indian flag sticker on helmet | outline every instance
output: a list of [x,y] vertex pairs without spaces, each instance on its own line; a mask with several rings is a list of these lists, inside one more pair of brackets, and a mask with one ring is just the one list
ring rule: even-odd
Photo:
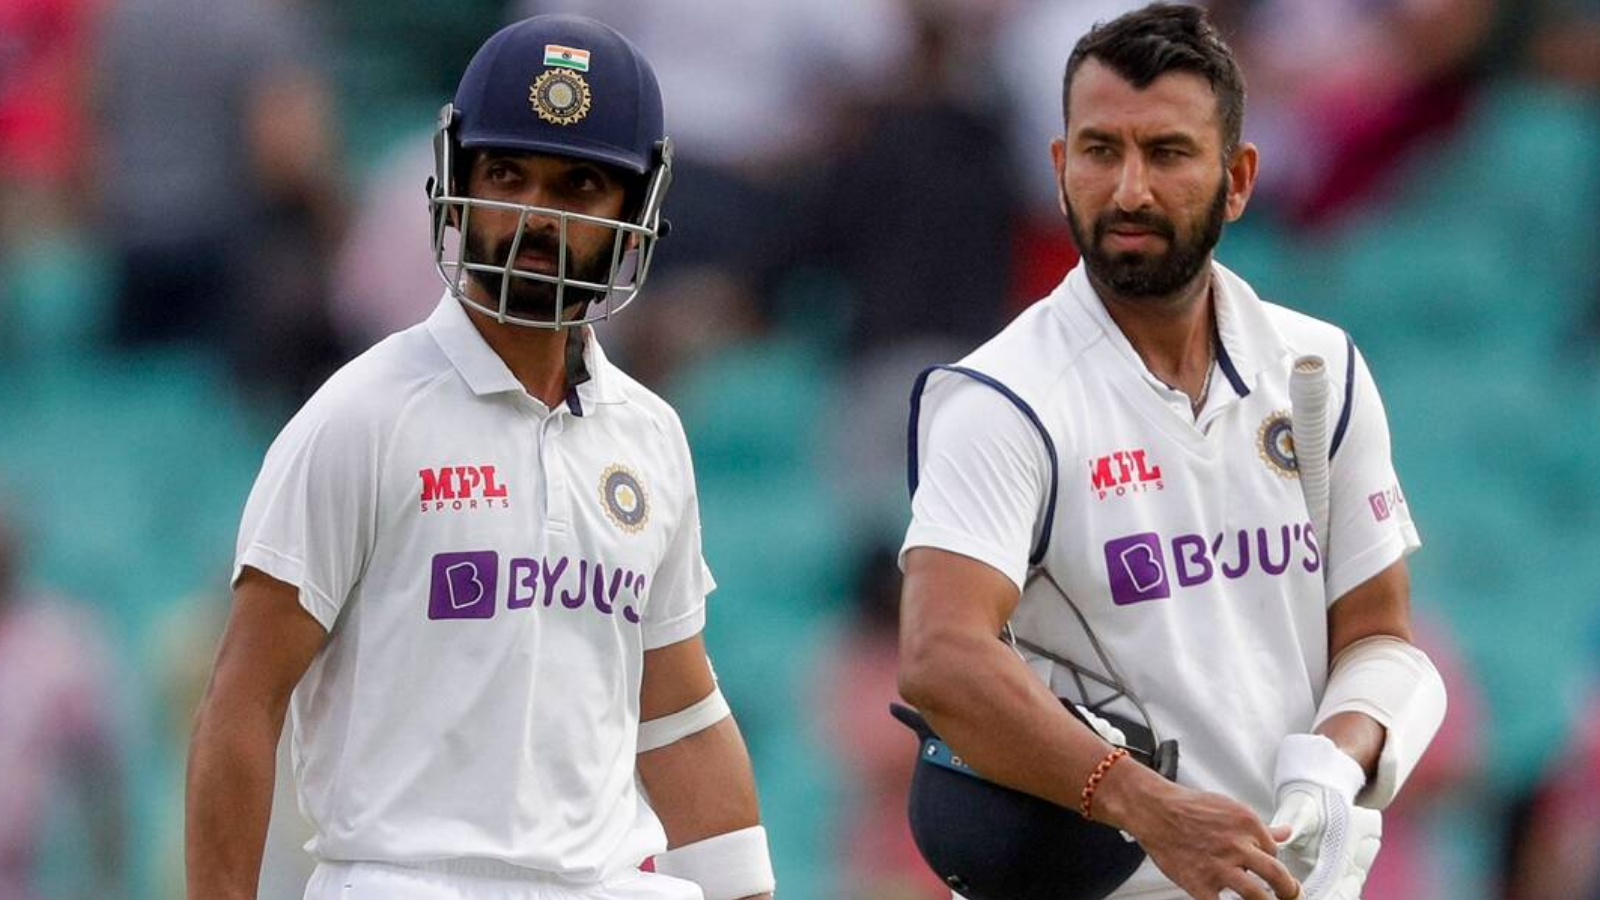
[[544,65],[548,67],[563,67],[585,72],[589,70],[590,60],[590,51],[561,45],[549,44],[544,47]]
[[591,94],[589,84],[576,72],[564,69],[548,69],[536,78],[530,88],[530,102],[533,109],[542,120],[557,125],[572,125],[583,119],[590,112]]
[[644,488],[637,475],[625,466],[613,465],[604,470],[601,476],[600,491],[602,504],[609,518],[626,533],[637,533],[642,530],[648,518],[648,498]]

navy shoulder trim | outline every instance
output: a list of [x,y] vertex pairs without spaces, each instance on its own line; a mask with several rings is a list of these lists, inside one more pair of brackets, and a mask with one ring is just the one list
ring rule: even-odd
[[1044,522],[1037,542],[1029,558],[1030,566],[1040,565],[1049,546],[1057,502],[1059,479],[1059,466],[1056,449],[1052,438],[1037,414],[1028,403],[1003,383],[991,376],[973,369],[952,365],[935,365],[926,369],[917,376],[911,392],[908,428],[908,488],[913,499],[919,482],[918,432],[922,398],[928,378],[936,371],[948,371],[966,376],[995,390],[1015,406],[1034,427],[1042,438],[1050,465],[1050,485]]

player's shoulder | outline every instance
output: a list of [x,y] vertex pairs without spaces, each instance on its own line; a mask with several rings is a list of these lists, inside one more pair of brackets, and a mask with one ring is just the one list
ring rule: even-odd
[[1220,263],[1215,263],[1215,272],[1240,322],[1238,327],[1257,356],[1263,361],[1276,360],[1282,363],[1277,374],[1286,379],[1294,361],[1305,356],[1320,356],[1327,364],[1329,375],[1336,385],[1344,383],[1347,368],[1354,359],[1354,345],[1348,333],[1337,324],[1313,316],[1271,299],[1262,298],[1249,283]]
[[1261,307],[1283,341],[1284,377],[1288,378],[1288,368],[1294,361],[1306,356],[1316,356],[1324,359],[1328,379],[1336,391],[1346,391],[1356,381],[1355,374],[1359,362],[1355,344],[1347,331],[1335,324],[1279,304],[1261,301]]
[[1036,302],[1019,314],[998,333],[980,345],[956,364],[960,368],[986,375],[1029,400],[1040,400],[1074,368],[1082,357],[1085,343],[1058,308],[1063,299],[1058,292]]
[[1337,359],[1342,360],[1348,351],[1351,339],[1346,331],[1338,325],[1271,301],[1261,300],[1260,305],[1263,312],[1282,338],[1286,349],[1295,357],[1312,354],[1331,360]]
[[609,363],[605,375],[610,381],[609,388],[624,402],[616,407],[620,414],[627,416],[642,428],[670,442],[686,445],[685,433],[679,414],[671,404],[655,392],[615,365]]
[[446,357],[421,324],[389,336],[340,367],[307,401],[284,431],[325,431],[376,434],[385,430],[399,418],[410,405],[447,379],[454,370]]
[[1019,435],[1026,445],[1037,445],[1036,430],[1043,428],[1059,449],[1071,440],[1072,424],[1058,395],[1071,384],[1090,343],[1059,305],[1072,299],[1063,295],[1064,288],[1029,306],[1002,330],[951,366],[934,367],[913,397],[913,420],[924,419],[930,427],[944,422],[942,440],[978,446],[1013,443]]

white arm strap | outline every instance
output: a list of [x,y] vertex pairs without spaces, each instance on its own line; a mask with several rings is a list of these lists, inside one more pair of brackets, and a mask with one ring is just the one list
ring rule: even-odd
[[775,879],[768,852],[765,828],[757,825],[694,842],[657,855],[654,859],[654,868],[657,873],[687,880],[699,884],[706,900],[734,900],[775,891]]
[[1314,728],[1340,712],[1365,713],[1384,727],[1386,736],[1374,776],[1356,798],[1358,805],[1380,810],[1388,806],[1403,785],[1439,729],[1447,707],[1444,682],[1426,654],[1408,642],[1389,636],[1374,636],[1353,643],[1334,660],[1321,704],[1316,715]]
[[712,692],[700,701],[678,712],[640,723],[638,731],[638,753],[648,752],[678,741],[713,725],[730,715],[731,711],[719,688],[714,686]]

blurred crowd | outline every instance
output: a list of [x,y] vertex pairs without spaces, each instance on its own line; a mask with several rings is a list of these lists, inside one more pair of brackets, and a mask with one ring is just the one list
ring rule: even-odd
[[[1127,0],[459,0],[0,0],[0,900],[181,898],[182,764],[188,727],[227,607],[233,531],[266,442],[332,370],[385,335],[423,319],[443,290],[430,258],[424,181],[431,171],[430,127],[474,47],[504,21],[539,12],[576,10],[610,22],[639,43],[659,71],[679,160],[666,214],[674,223],[642,301],[602,329],[611,356],[678,406],[696,456],[708,559],[719,580],[706,637],[753,754],[783,895],[790,900],[940,900],[947,895],[919,861],[902,818],[914,742],[885,712],[895,690],[896,546],[904,525],[904,423],[910,379],[921,366],[958,357],[1052,287],[1077,259],[1054,197],[1047,144],[1060,130],[1061,73],[1070,47],[1093,24],[1141,4]],[[1355,335],[1386,394],[1399,470],[1427,545],[1412,568],[1422,639],[1451,682],[1452,712],[1427,762],[1391,815],[1367,900],[1600,899],[1600,472],[1600,237],[1600,3],[1595,0],[1212,0],[1250,84],[1244,135],[1263,150],[1260,191],[1218,254],[1269,298],[1339,322]],[[304,830],[286,790],[280,791],[262,897],[299,897]]]

